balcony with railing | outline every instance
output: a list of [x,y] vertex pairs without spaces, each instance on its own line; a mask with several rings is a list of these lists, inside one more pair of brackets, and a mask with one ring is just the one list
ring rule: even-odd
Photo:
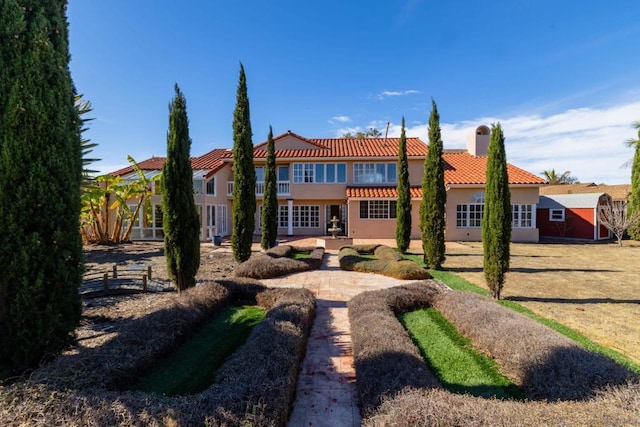
[[[277,181],[276,184],[277,191],[277,195],[286,196],[290,195],[290,181]],[[261,182],[256,182],[255,191],[256,196],[263,196],[264,194],[265,184],[262,180]],[[232,197],[233,193],[234,182],[229,180],[227,183],[227,195]]]

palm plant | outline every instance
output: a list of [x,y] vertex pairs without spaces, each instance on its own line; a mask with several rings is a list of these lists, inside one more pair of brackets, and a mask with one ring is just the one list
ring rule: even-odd
[[[126,182],[120,177],[116,177],[109,175],[103,175],[95,178],[95,184],[84,189],[82,196],[82,208],[80,222],[82,236],[85,241],[104,244],[109,243],[120,243],[130,240],[130,236],[141,209],[144,214],[145,222],[149,222],[151,218],[151,184],[134,159],[128,156],[128,160],[140,178],[136,181]],[[111,211],[115,211],[115,221],[111,230],[110,227]],[[129,204],[130,200],[136,202],[133,209]]]
[[566,171],[559,175],[554,169],[549,170],[541,171],[541,175],[547,180],[550,185],[556,185],[573,184],[578,182],[578,178],[571,176],[571,171]]

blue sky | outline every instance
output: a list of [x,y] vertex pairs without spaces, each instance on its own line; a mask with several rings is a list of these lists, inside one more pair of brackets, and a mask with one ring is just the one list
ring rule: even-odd
[[438,105],[445,148],[464,148],[467,134],[478,125],[501,121],[505,133],[508,161],[534,173],[554,168],[559,172],[568,170],[583,182],[628,183],[631,169],[619,167],[634,155],[623,140],[637,136],[631,124],[640,120],[640,2],[635,0],[599,2],[543,0],[516,1],[452,0],[288,1],[267,1],[69,0],[71,72],[78,91],[94,106],[88,137],[98,145],[93,154],[102,160],[93,167],[105,173],[126,165],[127,154],[139,161],[166,153],[168,110],[176,81],[187,98],[193,156],[215,148],[232,146],[232,122],[240,61],[246,70],[254,143],[264,142],[271,124],[276,135],[290,130],[309,138],[333,137],[374,126],[383,131],[390,121],[389,136],[398,136],[400,119],[405,116],[408,134],[427,141],[427,124],[433,96]]

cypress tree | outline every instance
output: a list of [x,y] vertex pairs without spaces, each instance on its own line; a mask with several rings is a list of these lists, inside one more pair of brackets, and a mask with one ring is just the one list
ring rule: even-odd
[[234,184],[233,188],[232,231],[231,241],[234,258],[241,262],[248,260],[251,254],[251,248],[255,223],[255,215],[256,207],[255,190],[256,178],[253,160],[253,150],[249,103],[244,68],[240,63],[240,70],[236,105],[234,113],[233,130],[234,145],[233,150],[233,178]]
[[442,264],[445,259],[445,215],[446,193],[444,178],[445,163],[443,157],[443,144],[439,122],[439,115],[435,101],[432,98],[432,109],[429,120],[429,148],[425,159],[422,186],[422,199],[420,207],[420,223],[424,262],[427,267],[438,270],[442,268]]
[[411,201],[408,164],[406,148],[405,120],[403,116],[402,121],[401,135],[399,143],[398,156],[399,167],[397,189],[398,196],[396,208],[396,242],[398,250],[402,253],[405,253],[410,244],[411,226]]
[[512,215],[503,132],[500,123],[492,124],[491,136],[488,151],[485,200],[482,224],[482,232],[484,255],[484,270],[485,280],[494,299],[500,299],[501,292],[506,274],[509,268],[510,258],[510,247]]
[[169,107],[169,129],[167,135],[167,158],[162,170],[162,196],[164,243],[168,274],[179,291],[195,286],[195,276],[198,270],[200,261],[200,221],[193,195],[193,174],[190,161],[191,140],[189,136],[189,126],[187,112],[186,99],[176,83],[175,88],[175,96]]
[[[633,158],[631,178],[631,191],[627,208],[627,215],[631,215],[640,212],[640,122],[636,122],[634,125],[638,131],[638,139],[631,139],[626,142],[631,147],[635,147],[635,153]],[[628,228],[627,232],[632,239],[636,240],[640,240],[640,224]]]
[[278,208],[277,193],[277,182],[275,158],[275,144],[273,138],[273,133],[270,125],[267,143],[267,149],[265,171],[264,193],[261,218],[262,231],[261,246],[265,250],[275,246],[275,242],[277,238],[277,230],[278,226],[277,219]]
[[74,104],[75,92],[69,70],[68,25],[66,17],[66,1],[53,0],[34,2],[7,0],[0,2],[0,221],[2,228],[0,235],[0,377],[37,365],[43,356],[61,351],[74,340],[73,333],[80,320],[81,310],[78,288],[82,281],[83,259],[79,222],[82,167],[80,120]]

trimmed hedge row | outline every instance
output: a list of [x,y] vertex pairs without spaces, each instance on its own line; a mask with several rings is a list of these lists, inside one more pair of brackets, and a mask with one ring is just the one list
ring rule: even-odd
[[[501,306],[488,298],[467,292],[452,291],[442,288],[435,281],[423,281],[384,290],[363,293],[353,298],[348,305],[351,324],[358,393],[365,426],[393,425],[398,426],[425,425],[537,425],[570,423],[592,425],[629,425],[640,417],[640,385],[628,370],[595,353],[588,352],[558,333],[528,318]],[[410,338],[397,319],[397,314],[429,306],[435,307],[481,350],[495,358],[508,375],[525,389],[532,398],[553,399],[584,399],[579,401],[533,401],[521,402],[479,398],[466,395],[455,395],[440,388]]]
[[[299,367],[302,361],[315,312],[315,296],[306,289],[269,289],[252,280],[241,279],[200,285],[176,295],[168,307],[136,319],[128,319],[115,338],[99,347],[85,348],[78,346],[37,371],[31,378],[0,389],[0,425],[200,425],[235,425],[244,424],[267,425],[285,425],[293,400]],[[192,396],[171,398],[135,391],[120,391],[112,389],[125,387],[139,375],[145,366],[149,368],[192,330],[226,304],[237,299],[256,302],[268,310],[265,320],[255,327],[246,342],[220,367],[214,384],[202,393]]]
[[[349,271],[366,272],[370,272],[406,280],[422,280],[431,278],[429,272],[411,260],[405,260],[400,253],[385,245],[347,245],[340,248],[339,255],[339,260],[341,269]],[[367,254],[373,255],[376,259],[369,259],[360,255]]]
[[440,285],[433,281],[422,281],[378,291],[364,292],[351,299],[348,303],[349,317],[351,326],[354,360],[356,371],[356,386],[363,415],[369,414],[379,406],[385,396],[392,396],[406,388],[426,388],[438,386],[438,381],[427,367],[420,353],[408,333],[396,318],[396,314],[428,306],[440,291]]
[[587,350],[574,341],[528,317],[497,304],[487,297],[464,291],[442,293],[433,304],[461,333],[469,338],[477,348],[494,358],[502,368],[503,372],[522,387],[531,399],[562,400],[571,400],[582,399],[593,396],[594,392],[607,386],[623,384],[634,377],[633,373],[604,355]]
[[[308,270],[319,269],[322,263],[324,252],[324,248],[320,247],[315,248],[305,247],[294,247],[287,245],[280,245],[270,249],[263,254],[255,254],[248,260],[242,263],[235,268],[234,273],[235,277],[245,277],[257,279],[265,279]],[[298,252],[309,253],[309,258],[301,259],[296,260],[290,257],[293,252]]]

